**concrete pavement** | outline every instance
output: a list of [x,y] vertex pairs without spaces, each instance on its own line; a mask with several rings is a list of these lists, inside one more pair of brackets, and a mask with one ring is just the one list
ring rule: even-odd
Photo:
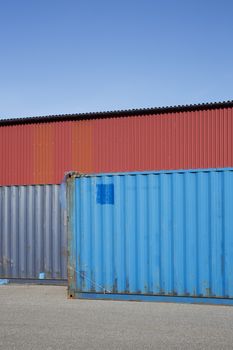
[[134,302],[71,300],[66,299],[66,288],[58,286],[12,285],[0,286],[0,349],[39,349],[148,349],[233,349],[233,307],[223,306],[195,305]]

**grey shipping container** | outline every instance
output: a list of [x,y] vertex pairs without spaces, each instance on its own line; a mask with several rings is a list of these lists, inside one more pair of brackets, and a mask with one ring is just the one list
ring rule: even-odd
[[60,198],[60,185],[37,185],[35,186],[10,186],[0,187],[0,278],[27,280],[35,280],[42,279],[46,281],[51,280],[59,281],[67,279],[67,242],[63,211],[61,207]]

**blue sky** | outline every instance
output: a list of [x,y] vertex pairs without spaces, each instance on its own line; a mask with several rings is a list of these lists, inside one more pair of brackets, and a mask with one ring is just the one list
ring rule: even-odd
[[233,0],[79,0],[0,0],[0,118],[69,113],[173,105],[226,100],[233,99]]

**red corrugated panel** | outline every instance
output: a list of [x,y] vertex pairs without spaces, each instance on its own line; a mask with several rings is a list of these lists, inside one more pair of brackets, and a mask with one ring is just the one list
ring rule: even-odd
[[105,119],[100,121],[96,120],[92,122],[94,131],[94,164],[93,168],[95,172],[150,170],[181,169],[223,167],[233,167],[232,140],[233,135],[232,122],[233,113],[231,108],[223,110],[215,110],[167,114],[152,116],[136,117],[116,119]]
[[0,127],[0,154],[1,160],[0,185],[43,184],[55,184],[61,182],[65,172],[72,170],[86,173],[178,169],[229,167],[233,167],[233,154],[232,150],[233,128],[233,108],[223,108],[203,111],[177,112],[173,113],[128,117],[89,120],[53,122]]

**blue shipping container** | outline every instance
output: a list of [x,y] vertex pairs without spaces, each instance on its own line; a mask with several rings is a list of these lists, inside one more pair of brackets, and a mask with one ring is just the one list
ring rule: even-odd
[[233,253],[233,169],[206,169],[202,170],[108,174],[80,176],[72,173],[67,179],[68,246],[69,253],[68,272],[68,297],[86,298],[171,301],[233,304]]

